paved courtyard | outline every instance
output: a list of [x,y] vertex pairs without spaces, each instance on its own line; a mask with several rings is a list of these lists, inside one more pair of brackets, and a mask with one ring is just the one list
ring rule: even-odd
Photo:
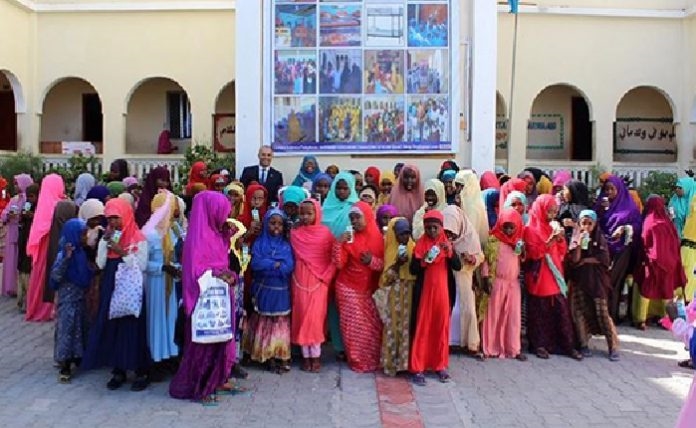
[[70,385],[59,384],[53,362],[53,324],[25,323],[17,312],[13,299],[0,298],[0,403],[0,426],[5,427],[250,427],[489,427],[672,427],[690,385],[692,372],[676,367],[677,361],[688,356],[682,346],[672,340],[669,333],[655,328],[643,333],[629,328],[620,328],[622,360],[616,364],[607,361],[605,341],[593,338],[594,357],[581,362],[555,356],[545,362],[531,356],[526,363],[510,360],[491,360],[480,362],[458,355],[450,359],[452,383],[440,384],[432,377],[426,387],[413,387],[403,378],[390,379],[380,375],[356,374],[327,356],[321,375],[303,373],[296,367],[288,374],[281,376],[250,368],[250,379],[241,382],[249,391],[238,395],[222,397],[219,407],[205,408],[198,404],[168,398],[166,382],[154,384],[144,392],[132,392],[127,388],[109,392],[104,385],[109,378],[108,370],[77,374]]

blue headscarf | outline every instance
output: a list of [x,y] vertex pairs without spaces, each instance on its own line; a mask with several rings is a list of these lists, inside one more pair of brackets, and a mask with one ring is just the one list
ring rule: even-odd
[[482,198],[486,207],[489,229],[492,230],[497,222],[497,218],[496,205],[499,201],[500,195],[500,191],[496,189],[490,188],[482,191]]
[[96,183],[96,179],[92,174],[88,173],[82,173],[77,177],[75,185],[74,201],[76,205],[80,206],[87,198],[89,191],[94,187]]
[[281,196],[283,204],[288,203],[293,203],[298,205],[304,200],[308,197],[306,192],[304,188],[297,186],[293,185],[285,188],[283,191]]
[[690,177],[682,177],[677,180],[676,186],[682,188],[684,193],[682,197],[680,197],[675,194],[669,199],[669,207],[673,208],[674,214],[673,222],[681,239],[686,219],[688,217],[690,205],[693,198],[696,193],[696,181]]
[[517,191],[511,191],[507,196],[503,208],[513,208],[512,205],[514,199],[519,199],[522,203],[524,207],[524,212],[522,216],[524,225],[525,224],[526,226],[529,222],[529,218],[527,202],[527,198],[525,194],[521,192]]
[[[322,216],[323,214],[322,224],[326,225],[331,231],[334,237],[338,237],[345,232],[349,221],[349,211],[353,204],[359,200],[358,194],[355,189],[355,177],[349,172],[340,172],[335,178],[331,185],[329,193],[322,207]],[[349,189],[350,193],[346,200],[340,201],[336,195],[335,187],[339,181],[345,181]]]
[[[269,224],[272,216],[281,216],[284,226],[287,222],[287,216],[281,209],[273,208],[267,212],[263,219],[263,224],[261,234],[253,243],[252,260],[255,258],[262,264],[270,263],[272,265],[278,261],[290,264],[283,267],[289,269],[291,273],[294,266],[292,251],[290,244],[284,232],[279,235],[272,235],[269,231]],[[264,269],[263,266],[256,266],[260,263],[253,263],[251,269],[264,271],[270,269]],[[255,267],[261,267],[257,269]]]
[[107,197],[111,196],[109,190],[106,186],[100,185],[91,188],[87,195],[85,199],[97,199],[101,201],[105,205]]
[[[66,244],[71,244],[73,248],[73,252],[64,275],[63,280],[72,284],[82,289],[86,289],[91,283],[93,276],[93,272],[89,265],[87,255],[83,248],[82,239],[82,235],[86,228],[86,222],[80,219],[74,218],[69,220],[63,225],[59,242],[59,252],[53,266],[54,269],[61,264],[66,255],[64,253]],[[60,284],[51,274],[50,285],[53,290],[59,289]]]
[[456,175],[456,171],[451,169],[446,169],[448,170],[444,170],[441,174],[441,181],[445,182],[446,181],[452,181],[454,180]]
[[317,193],[317,191],[316,187],[318,182],[323,181],[327,181],[329,185],[330,186],[331,186],[333,179],[329,174],[324,173],[320,173],[316,175],[316,176],[313,180],[311,192],[312,190],[312,193]]
[[596,212],[590,209],[586,209],[581,211],[578,218],[580,219],[584,217],[587,217],[591,219],[596,223],[598,218]]
[[[315,156],[311,155],[306,155],[303,159],[298,173],[292,184],[296,186],[302,186],[305,182],[309,181],[313,181],[321,172],[319,165]],[[308,161],[312,161],[315,166],[314,171],[310,173],[306,171],[305,166]]]

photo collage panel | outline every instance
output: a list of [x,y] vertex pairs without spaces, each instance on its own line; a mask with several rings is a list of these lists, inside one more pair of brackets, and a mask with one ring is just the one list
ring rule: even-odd
[[450,0],[272,0],[273,120],[273,144],[280,151],[296,151],[322,149],[329,151],[430,150],[451,150],[451,116],[452,86],[450,73],[451,59]]

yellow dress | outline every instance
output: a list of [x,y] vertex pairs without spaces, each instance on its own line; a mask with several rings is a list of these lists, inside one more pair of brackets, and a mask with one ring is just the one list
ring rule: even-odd
[[[686,286],[686,300],[691,301],[696,290],[696,275],[694,275],[694,267],[696,267],[696,205],[694,202],[696,198],[693,198],[690,204],[689,213],[686,219],[683,231],[683,239],[681,249],[681,254],[682,262],[688,282]],[[686,246],[684,241],[690,241],[691,245],[687,242]]]

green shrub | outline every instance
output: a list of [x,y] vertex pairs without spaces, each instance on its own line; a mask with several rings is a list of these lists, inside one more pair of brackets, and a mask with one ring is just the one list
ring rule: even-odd
[[27,173],[31,175],[37,182],[41,180],[43,176],[43,161],[39,156],[26,152],[19,152],[19,153],[0,158],[0,175],[8,181],[8,191],[12,194],[16,193],[16,189],[14,189],[14,182],[13,177],[18,174]]
[[677,178],[677,174],[657,171],[651,171],[638,189],[640,195],[643,201],[646,201],[651,194],[656,194],[661,196],[667,200],[671,197]]
[[[235,177],[235,153],[218,153],[211,149],[212,144],[202,144],[198,143],[187,148],[184,161],[179,168],[180,184],[181,189],[188,184],[188,178],[191,167],[195,162],[202,161],[206,163],[209,171],[220,169],[227,169],[230,173],[232,177]],[[173,183],[175,187],[178,183]]]

